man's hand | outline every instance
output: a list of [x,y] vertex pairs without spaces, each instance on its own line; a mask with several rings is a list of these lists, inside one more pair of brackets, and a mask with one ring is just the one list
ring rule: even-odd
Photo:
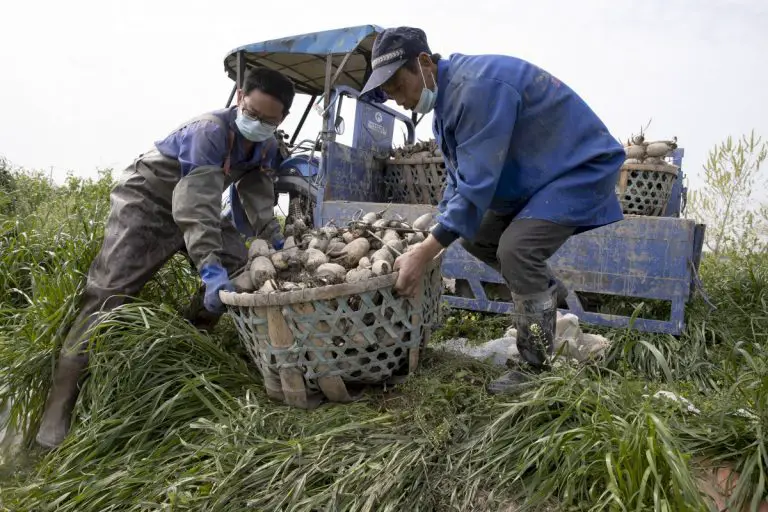
[[223,290],[234,291],[234,287],[230,281],[226,270],[220,264],[210,264],[203,267],[200,273],[202,280],[205,285],[204,305],[207,310],[213,313],[223,313],[225,309],[219,297],[219,291]]
[[393,270],[399,273],[394,289],[397,294],[404,297],[415,297],[417,293],[428,264],[443,248],[437,240],[430,234],[425,241],[417,245],[410,251],[400,256],[395,260]]

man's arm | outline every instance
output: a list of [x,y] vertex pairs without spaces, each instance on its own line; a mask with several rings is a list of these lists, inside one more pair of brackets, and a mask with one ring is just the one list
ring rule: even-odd
[[207,264],[221,264],[220,259],[222,248],[221,227],[221,201],[225,180],[222,164],[227,148],[227,133],[214,122],[200,122],[186,129],[180,142],[179,159],[181,165],[182,177],[174,189],[172,200],[172,212],[174,220],[182,232],[189,256],[199,271]]
[[447,119],[445,125],[456,125],[455,136],[457,143],[457,162],[455,191],[447,200],[437,219],[438,223],[432,233],[442,247],[447,247],[460,236],[472,240],[494,195],[505,162],[522,98],[512,86],[496,80],[479,78],[465,83],[454,95],[445,99],[453,104],[450,109],[456,119]]
[[438,205],[438,210],[440,213],[444,213],[448,204],[448,203],[455,193],[455,187],[453,181],[450,176],[446,176],[445,187],[442,198]]

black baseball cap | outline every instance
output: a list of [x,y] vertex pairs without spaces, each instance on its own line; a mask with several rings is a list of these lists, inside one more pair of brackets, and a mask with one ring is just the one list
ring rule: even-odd
[[372,48],[372,73],[361,92],[363,94],[382,85],[395,74],[398,69],[411,59],[424,52],[431,54],[425,32],[421,29],[409,27],[387,28],[377,36]]

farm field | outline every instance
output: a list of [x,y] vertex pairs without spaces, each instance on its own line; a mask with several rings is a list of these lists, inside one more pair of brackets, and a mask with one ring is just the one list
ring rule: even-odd
[[[704,257],[699,274],[714,311],[698,294],[688,307],[686,332],[681,337],[582,327],[610,338],[612,344],[602,360],[584,364],[561,364],[518,396],[493,397],[484,386],[504,370],[493,364],[429,349],[418,372],[403,385],[370,391],[359,403],[300,411],[267,400],[259,372],[250,365],[231,322],[223,321],[211,336],[199,332],[178,315],[199,283],[183,257],[169,262],[143,291],[140,300],[109,315],[97,333],[89,377],[76,407],[77,421],[65,445],[51,454],[38,451],[33,442],[62,333],[72,318],[89,263],[100,246],[114,176],[106,171],[96,180],[73,178],[56,188],[41,173],[0,168],[0,401],[13,398],[5,415],[25,434],[21,448],[13,450],[11,435],[6,436],[0,469],[0,511],[206,510],[376,511],[659,510],[677,511],[718,510],[736,510],[767,510],[768,440],[768,256],[760,245],[732,244]],[[509,324],[507,317],[445,310],[445,320],[431,343],[462,336],[477,344],[500,336]]]

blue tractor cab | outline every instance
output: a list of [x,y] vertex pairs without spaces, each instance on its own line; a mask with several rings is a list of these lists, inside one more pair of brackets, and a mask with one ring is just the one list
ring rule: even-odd
[[[436,212],[440,196],[407,192],[409,187],[434,186],[435,176],[424,176],[423,167],[404,175],[402,165],[393,175],[393,133],[396,120],[406,126],[405,147],[415,147],[415,116],[408,116],[386,106],[374,93],[363,97],[359,93],[370,73],[371,47],[382,28],[371,24],[299,35],[242,46],[228,53],[224,62],[226,72],[235,83],[227,103],[228,107],[248,68],[265,67],[281,71],[294,81],[298,95],[307,97],[307,105],[292,136],[278,132],[283,160],[277,172],[275,190],[290,196],[286,225],[299,216],[309,225],[320,226],[332,221],[343,224],[362,212],[385,210],[411,220],[426,212]],[[680,334],[684,328],[685,307],[696,290],[705,226],[680,217],[685,207],[684,174],[682,170],[683,148],[677,148],[671,158],[678,171],[667,201],[652,216],[627,214],[624,221],[572,237],[550,260],[550,265],[569,289],[568,310],[578,316],[581,322],[618,328],[631,326],[642,331]],[[443,298],[452,307],[508,314],[514,308],[501,275],[463,250],[459,244],[452,244],[443,257],[442,276],[455,285]],[[351,145],[336,141],[345,128],[340,113],[343,99],[356,102]],[[321,130],[303,138],[299,136],[312,109],[322,116]],[[607,314],[599,309],[607,297],[630,305],[628,312]],[[633,305],[654,303],[657,319],[634,315]],[[406,164],[438,160],[421,156],[399,159]],[[623,174],[624,185],[633,176]]]

